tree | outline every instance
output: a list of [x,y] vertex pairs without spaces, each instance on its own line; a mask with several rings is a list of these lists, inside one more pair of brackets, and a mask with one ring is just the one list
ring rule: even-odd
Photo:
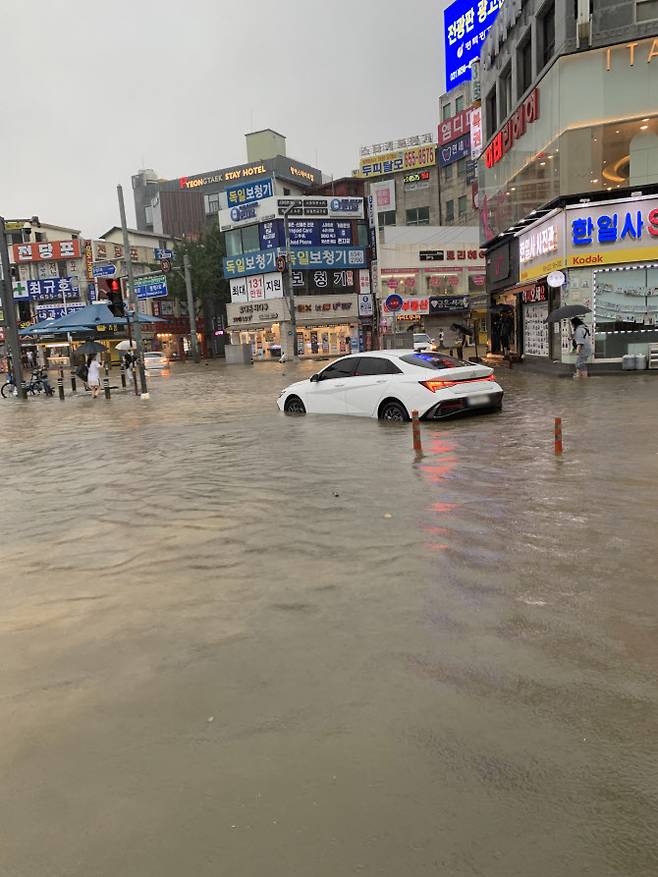
[[186,240],[175,246],[175,265],[180,270],[170,273],[168,285],[171,294],[182,301],[186,301],[186,292],[184,278],[182,271],[184,255],[188,255],[190,260],[192,285],[197,313],[203,317],[205,339],[209,349],[213,350],[212,341],[219,316],[226,318],[226,304],[230,299],[229,285],[223,276],[223,258],[225,254],[224,234],[220,231],[218,223],[207,228],[198,240]]

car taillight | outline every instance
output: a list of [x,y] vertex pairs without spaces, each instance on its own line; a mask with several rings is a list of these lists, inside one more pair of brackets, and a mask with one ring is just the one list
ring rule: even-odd
[[484,377],[459,379],[455,380],[448,380],[432,379],[425,381],[420,381],[419,383],[431,391],[434,392],[464,383],[473,382],[494,381],[495,377],[493,373],[491,375]]

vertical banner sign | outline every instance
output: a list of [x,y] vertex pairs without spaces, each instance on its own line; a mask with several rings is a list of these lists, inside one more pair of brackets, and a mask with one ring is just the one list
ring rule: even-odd
[[93,258],[92,245],[91,241],[87,240],[84,246],[84,252],[86,271],[86,279],[89,281],[93,280]]

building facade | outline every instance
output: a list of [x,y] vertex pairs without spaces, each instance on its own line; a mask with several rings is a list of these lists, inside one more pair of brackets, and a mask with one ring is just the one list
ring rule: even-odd
[[654,202],[658,179],[658,6],[646,0],[626,0],[593,8],[586,2],[568,3],[558,0],[509,0],[503,5],[484,45],[480,61],[484,147],[478,165],[481,242],[487,251],[487,277],[491,300],[491,342],[494,353],[508,349],[529,359],[562,365],[573,361],[569,325],[549,327],[544,321],[550,310],[562,304],[577,303],[593,309],[588,323],[594,339],[595,363],[619,362],[624,354],[645,353],[656,340],[653,295],[655,248]]
[[[297,198],[271,196],[220,211],[220,228],[225,232],[226,252],[224,275],[230,284],[231,302],[227,307],[227,319],[232,343],[250,344],[254,359],[269,359],[291,354],[293,342],[298,355],[311,358],[333,356],[354,351],[371,349],[376,343],[376,325],[370,279],[365,203],[362,197],[339,196],[333,197],[312,196]],[[281,260],[286,256],[284,213],[290,209],[288,225],[290,259],[289,278],[283,277]],[[292,339],[289,300],[284,294],[286,279],[291,283],[294,297],[296,332]]]
[[[268,179],[273,194],[283,196],[307,193],[313,186],[321,185],[323,178],[321,171],[309,165],[287,157],[285,149],[285,137],[270,130],[246,134],[246,149],[249,159],[246,163],[202,173],[197,173],[168,180],[158,179],[153,170],[141,171],[132,178],[137,228],[142,231],[179,237],[199,237],[210,222],[216,222],[219,210],[228,206],[227,191],[244,183],[259,184]],[[279,150],[276,155],[272,155],[273,149]]]
[[439,117],[437,144],[437,158],[439,169],[440,225],[450,226],[455,225],[473,226],[478,223],[477,200],[477,162],[473,155],[472,139],[475,132],[471,130],[473,106],[473,82],[466,80],[439,98]]

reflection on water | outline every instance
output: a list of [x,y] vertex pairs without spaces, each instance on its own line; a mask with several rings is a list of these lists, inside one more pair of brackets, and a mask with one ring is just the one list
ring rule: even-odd
[[[313,370],[312,364],[242,368],[202,364],[149,372],[150,402],[119,392],[112,397],[1,403],[3,473],[0,674],[3,798],[0,873],[40,875],[249,875],[426,874],[513,877],[596,874],[643,877],[657,873],[656,786],[655,486],[658,482],[656,381],[635,375],[576,383],[505,371],[506,405],[503,414],[423,425],[424,457],[413,457],[410,429],[360,419],[283,417],[273,404],[280,387]],[[552,457],[552,417],[563,417],[565,455]]]

